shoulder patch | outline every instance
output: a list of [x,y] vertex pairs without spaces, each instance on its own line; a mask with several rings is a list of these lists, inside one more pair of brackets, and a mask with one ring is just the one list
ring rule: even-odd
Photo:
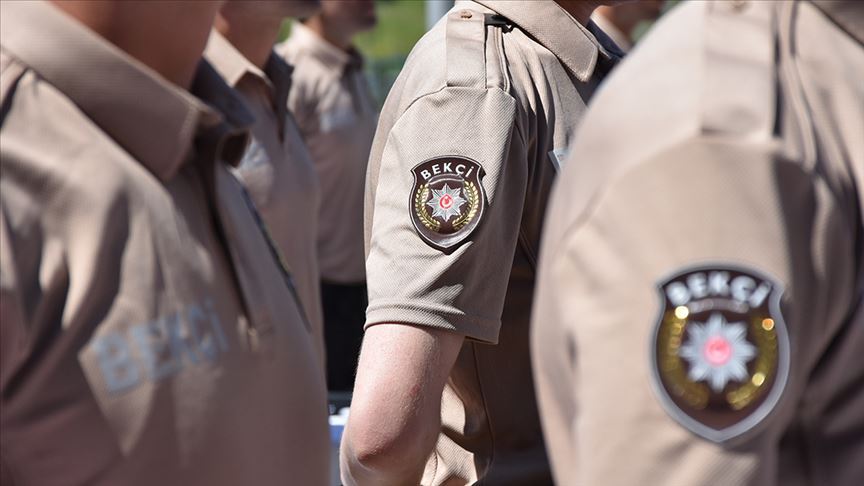
[[447,251],[464,241],[478,226],[485,210],[486,196],[481,180],[486,175],[481,165],[476,161],[460,156],[444,156],[427,160],[415,166],[412,170],[414,181],[410,194],[409,209],[413,226],[424,241],[431,246],[442,251]]
[[790,364],[788,335],[780,310],[780,298],[784,290],[778,282],[752,269],[723,264],[684,268],[658,284],[662,306],[652,339],[650,351],[653,385],[661,403],[671,417],[690,431],[713,442],[725,442],[745,434],[768,416],[777,404],[786,384]]

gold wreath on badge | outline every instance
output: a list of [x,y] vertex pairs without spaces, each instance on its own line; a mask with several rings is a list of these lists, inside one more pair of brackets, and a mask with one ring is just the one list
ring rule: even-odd
[[661,403],[672,418],[694,433],[714,442],[724,442],[744,435],[772,413],[784,389],[789,371],[789,342],[786,328],[780,309],[783,286],[779,281],[751,268],[724,263],[684,267],[658,284],[663,307],[652,338],[651,349],[654,388]]
[[434,157],[417,165],[412,169],[414,180],[410,203],[412,223],[418,234],[427,244],[443,251],[448,251],[468,239],[479,224],[484,212],[485,204],[485,194],[481,180],[485,173],[482,166],[477,162],[461,156]]

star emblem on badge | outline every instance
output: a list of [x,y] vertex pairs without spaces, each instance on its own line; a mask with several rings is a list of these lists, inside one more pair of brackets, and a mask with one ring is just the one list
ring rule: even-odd
[[446,222],[452,217],[461,215],[461,208],[467,201],[461,194],[462,190],[458,188],[452,189],[446,183],[440,190],[432,188],[432,196],[426,204],[433,210],[432,217],[440,218]]
[[706,382],[715,393],[721,393],[729,381],[744,382],[750,377],[746,364],[757,355],[757,348],[746,339],[747,327],[741,322],[729,323],[721,313],[714,313],[703,323],[694,322],[688,329],[689,340],[679,349],[679,356],[689,363],[688,378],[694,382],[701,381]]

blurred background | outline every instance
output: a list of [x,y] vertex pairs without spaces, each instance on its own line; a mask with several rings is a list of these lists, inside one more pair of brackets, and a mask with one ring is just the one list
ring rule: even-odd
[[[383,103],[405,60],[418,39],[453,6],[454,0],[376,0],[378,23],[376,28],[357,37],[357,47],[364,54],[366,61],[365,69],[374,95],[380,107]],[[637,42],[648,30],[654,21],[639,21],[629,33]],[[657,4],[664,13],[680,0],[655,1],[637,0],[633,3]],[[283,40],[290,34],[291,20],[283,25],[279,41]]]
[[[357,48],[364,54],[366,62],[365,67],[371,88],[380,108],[411,49],[427,30],[451,8],[454,2],[450,0],[376,0],[376,8],[378,23],[376,28],[369,32],[361,34],[356,39]],[[280,42],[289,36],[292,20],[287,20],[283,26],[280,36]]]

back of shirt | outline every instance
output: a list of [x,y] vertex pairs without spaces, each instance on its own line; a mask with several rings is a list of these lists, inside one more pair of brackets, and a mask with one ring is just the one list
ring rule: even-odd
[[[864,475],[864,388],[864,367],[858,355],[864,344],[861,182],[864,171],[864,84],[863,9],[859,2],[693,2],[678,7],[654,28],[596,97],[577,136],[571,163],[561,176],[548,219],[532,340],[542,417],[557,480],[563,484],[766,485],[856,485]],[[619,130],[613,139],[606,129],[613,123]]]

